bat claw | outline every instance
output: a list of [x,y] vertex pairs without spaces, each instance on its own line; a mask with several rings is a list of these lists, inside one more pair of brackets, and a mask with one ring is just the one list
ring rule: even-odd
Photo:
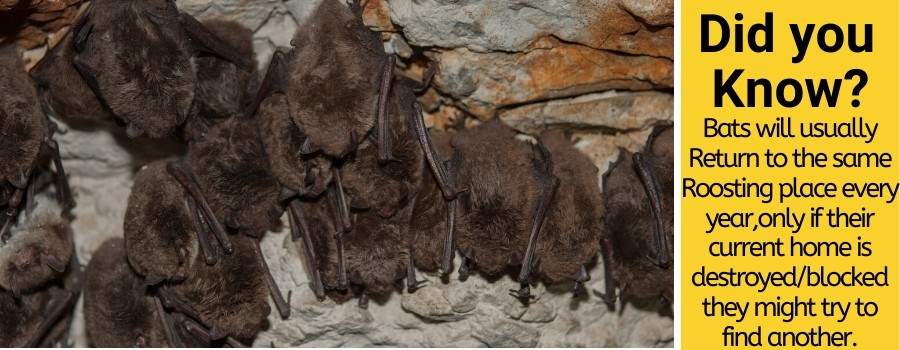
[[309,138],[307,138],[303,143],[300,148],[299,152],[303,155],[309,155],[318,151],[318,147],[314,145],[313,144]]
[[407,288],[407,292],[411,294],[411,293],[415,293],[416,291],[429,284],[429,280],[423,280],[419,281],[415,281],[414,283],[408,283]]
[[602,299],[607,305],[611,307],[614,306],[617,300],[617,297],[614,292],[612,293],[604,293],[596,292],[595,290],[594,294]]
[[368,307],[369,302],[369,298],[367,294],[363,293],[359,298],[358,303],[358,307],[362,309],[367,309]]
[[514,297],[515,297],[525,304],[529,304],[531,300],[536,299],[535,295],[531,294],[530,287],[528,283],[522,283],[520,289],[516,290],[517,289],[510,289],[509,294]]
[[574,286],[572,290],[573,297],[577,297],[583,295],[586,291],[585,287],[583,282],[580,282],[576,281]]

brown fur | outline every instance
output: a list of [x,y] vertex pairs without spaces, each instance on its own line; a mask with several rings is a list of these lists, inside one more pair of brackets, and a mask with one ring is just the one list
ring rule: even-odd
[[538,243],[536,253],[540,260],[537,271],[541,278],[548,283],[557,283],[573,280],[582,266],[590,262],[596,255],[599,248],[600,232],[600,218],[602,214],[602,198],[598,184],[598,170],[587,156],[579,152],[561,131],[550,131],[542,134],[540,140],[550,150],[553,166],[553,175],[559,179],[560,183],[546,217]]
[[[232,63],[214,56],[202,56],[195,59],[198,83],[195,101],[200,120],[217,119],[245,116],[259,85],[256,69],[250,71],[244,70]],[[236,22],[227,20],[207,20],[202,23],[214,34],[237,49],[237,55],[250,58],[255,68],[256,64],[252,40],[252,31]]]
[[325,154],[340,158],[349,153],[357,146],[350,135],[355,132],[358,142],[369,133],[375,123],[377,102],[381,68],[386,58],[381,41],[377,33],[369,31],[363,23],[359,13],[335,1],[323,1],[307,22],[298,29],[292,42],[295,47],[290,59],[287,95],[291,115],[295,123]]
[[192,59],[207,51],[240,65],[243,69],[252,70],[249,57],[237,55],[236,50],[210,32],[192,17],[179,12],[172,0],[101,0],[92,2],[90,9],[73,29],[76,38],[85,37],[83,45],[76,40],[76,54],[72,61],[81,76],[110,111],[128,125],[129,134],[133,137],[144,132],[148,137],[158,138],[172,135],[189,117],[199,83]]
[[131,270],[126,259],[125,244],[121,238],[109,239],[94,253],[86,271],[84,298],[84,310],[85,326],[90,344],[97,347],[167,347],[168,343],[153,299],[147,292],[143,279]]
[[331,161],[320,155],[303,155],[298,151],[306,137],[296,126],[289,116],[287,103],[285,95],[276,93],[263,100],[257,114],[259,122],[260,135],[266,151],[271,171],[280,184],[304,196],[317,196],[323,193],[332,179]]
[[[203,323],[218,328],[242,342],[249,343],[257,334],[268,326],[267,318],[271,310],[268,301],[268,290],[264,277],[264,273],[254,256],[253,245],[258,244],[254,239],[243,235],[238,235],[231,238],[235,252],[211,266],[196,260],[186,280],[174,286],[175,292],[197,311]],[[203,259],[198,256],[194,259]]]
[[60,209],[52,202],[44,205],[48,207],[41,207],[30,217],[22,228],[13,229],[13,237],[4,247],[0,248],[0,288],[19,294],[35,290],[60,277],[62,273],[51,268],[48,260],[64,268],[72,256],[74,249],[71,230],[68,221],[60,217]]
[[350,283],[361,288],[363,293],[370,295],[385,295],[391,293],[396,287],[396,282],[406,277],[406,268],[409,263],[409,255],[406,247],[408,243],[405,236],[407,232],[406,223],[409,218],[410,209],[400,213],[394,218],[387,220],[370,211],[357,214],[353,230],[345,236],[347,271]]
[[14,45],[8,44],[0,48],[0,83],[0,148],[4,153],[0,160],[0,184],[5,180],[17,179],[20,174],[27,174],[35,164],[41,152],[43,144],[48,136],[48,125],[47,120],[40,110],[36,91],[24,69],[24,65]]
[[0,315],[4,315],[0,319],[0,347],[6,347],[11,348],[24,346],[37,330],[41,321],[42,311],[45,305],[49,302],[50,294],[45,292],[38,292],[17,297],[11,292],[0,289]]
[[[635,171],[631,153],[622,149],[619,158],[604,177],[604,195],[606,211],[604,222],[604,237],[610,240],[613,255],[606,257],[613,267],[613,277],[620,289],[623,299],[656,299],[663,297],[673,300],[673,268],[671,264],[665,270],[656,265],[650,257],[655,254],[654,225],[649,199],[638,175]],[[655,172],[656,180],[660,184],[664,215],[669,256],[673,256],[673,233],[672,228],[673,206],[673,177]],[[660,156],[662,160],[671,155],[672,139],[660,138],[657,149],[669,149],[668,155],[664,152],[656,153],[653,157]],[[647,143],[651,145],[656,143],[652,137]],[[668,166],[672,165],[672,158],[667,158]],[[671,132],[659,134],[671,137]]]
[[[437,271],[440,267],[447,231],[447,215],[448,206],[442,195],[432,172],[428,171],[429,175],[425,175],[418,188],[415,199],[415,204],[410,225],[410,231],[413,236],[412,251],[415,264],[418,269],[431,272]],[[451,140],[452,134],[440,131],[431,131],[430,133],[433,144],[441,160],[447,159],[452,153]],[[427,167],[424,161],[420,166]]]
[[463,161],[459,176],[460,187],[469,190],[461,196],[460,209],[458,213],[458,250],[474,260],[475,268],[486,275],[495,276],[505,271],[507,267],[520,265],[525,254],[532,220],[541,189],[534,171],[533,152],[530,145],[515,138],[513,129],[495,120],[461,132],[453,138],[453,146],[462,153]]
[[381,165],[378,160],[377,144],[370,139],[364,142],[353,156],[349,157],[342,167],[343,184],[351,203],[361,206],[355,209],[371,209],[384,218],[390,217],[412,200],[413,193],[422,181],[425,161],[422,149],[416,140],[409,123],[409,117],[414,113],[412,105],[416,99],[408,88],[399,84],[395,86],[389,101],[388,117],[389,119],[391,144],[393,145],[393,160]]
[[180,184],[167,173],[165,160],[151,163],[137,173],[125,213],[124,237],[129,263],[136,273],[150,280],[175,278],[177,274],[181,274],[190,267],[191,261],[180,258],[179,250],[186,249],[191,257],[198,253],[194,243],[197,239],[188,208],[184,202],[186,194]]
[[157,25],[151,19],[152,15],[162,16],[174,22],[179,14],[170,11],[166,0],[134,1],[100,0],[92,2],[86,25],[93,26],[83,50],[75,55],[74,62],[86,68],[79,68],[81,74],[101,97],[113,114],[154,138],[163,137],[173,134],[175,128],[187,119],[197,83],[192,64],[190,43],[177,25]]
[[93,123],[107,121],[112,121],[113,117],[111,113],[103,107],[100,101],[75,68],[72,63],[75,53],[75,49],[73,45],[73,35],[71,31],[31,70],[31,75],[42,87],[41,93],[45,94],[50,106],[59,117],[68,121],[84,122]]
[[257,237],[261,236],[265,231],[275,229],[279,223],[282,210],[277,210],[282,206],[278,203],[279,185],[269,170],[269,165],[263,145],[258,135],[257,119],[233,118],[215,126],[204,141],[192,144],[185,159],[197,178],[198,183],[215,215],[221,222],[244,233]]

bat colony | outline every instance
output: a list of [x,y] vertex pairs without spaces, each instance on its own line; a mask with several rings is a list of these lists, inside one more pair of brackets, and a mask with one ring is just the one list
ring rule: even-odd
[[[171,0],[127,1],[95,0],[65,38],[27,75],[13,46],[0,48],[0,86],[0,147],[6,154],[0,161],[0,224],[0,346],[49,346],[64,343],[74,304],[84,287],[84,313],[90,345],[106,347],[244,346],[268,326],[269,296],[281,318],[290,318],[290,293],[285,297],[273,279],[259,245],[264,233],[279,229],[281,215],[287,211],[293,241],[302,253],[315,296],[341,302],[355,297],[363,308],[371,297],[385,296],[404,285],[410,293],[422,286],[417,270],[448,276],[455,267],[463,280],[475,272],[491,277],[512,272],[521,286],[509,293],[527,304],[533,297],[529,288],[536,283],[571,284],[574,293],[583,293],[590,263],[601,250],[605,263],[606,291],[601,296],[613,304],[617,286],[623,298],[672,300],[673,128],[657,127],[643,151],[633,154],[623,150],[604,178],[603,196],[597,184],[598,170],[561,131],[545,131],[532,142],[520,140],[514,130],[496,119],[458,132],[427,131],[415,94],[427,88],[435,70],[429,69],[422,84],[394,74],[395,56],[386,54],[379,35],[363,25],[359,5],[325,0],[294,36],[291,47],[277,50],[263,78],[258,80],[250,30],[228,21],[200,22],[178,10]],[[189,145],[184,155],[147,164],[136,174],[124,221],[124,238],[105,241],[82,273],[69,227],[73,200],[54,138],[56,127],[49,117],[91,122],[115,120],[123,124],[129,138],[176,136]],[[457,252],[463,259],[458,267],[452,265]]]

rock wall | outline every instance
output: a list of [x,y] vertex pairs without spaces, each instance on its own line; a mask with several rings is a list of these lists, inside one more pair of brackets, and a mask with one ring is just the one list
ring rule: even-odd
[[[428,123],[436,128],[465,127],[497,116],[523,133],[534,133],[546,127],[572,130],[578,147],[591,157],[603,173],[620,148],[635,150],[642,145],[654,123],[673,119],[673,3],[667,0],[363,0],[367,25],[381,32],[387,49],[398,54],[408,75],[419,78],[428,60],[437,63],[439,70],[432,89],[422,97]],[[359,309],[354,302],[338,305],[331,301],[317,302],[309,288],[309,281],[296,247],[284,231],[267,235],[262,246],[281,290],[292,291],[293,316],[285,322],[272,313],[270,330],[257,337],[255,346],[426,346],[589,347],[673,346],[673,319],[651,306],[620,305],[610,311],[595,294],[603,290],[602,260],[591,267],[588,295],[575,300],[564,290],[536,288],[539,299],[526,309],[506,292],[518,286],[509,276],[489,283],[476,275],[461,283],[454,274],[447,284],[428,274],[429,285],[413,294],[397,293],[384,300],[373,300],[368,310]],[[182,151],[176,143],[128,140],[118,126],[68,126],[68,133],[58,136],[78,204],[74,225],[78,252],[84,264],[107,237],[122,236],[122,220],[134,173],[144,163]],[[261,69],[265,68],[276,46],[288,45],[296,28],[322,0],[178,0],[178,7],[200,18],[231,18],[252,29]],[[58,36],[63,29],[53,28],[33,46],[30,40],[19,40],[20,45],[31,50],[25,55],[35,60],[46,50],[39,45]],[[79,316],[72,329],[75,346],[86,346],[83,321]],[[79,1],[65,1],[63,13]]]

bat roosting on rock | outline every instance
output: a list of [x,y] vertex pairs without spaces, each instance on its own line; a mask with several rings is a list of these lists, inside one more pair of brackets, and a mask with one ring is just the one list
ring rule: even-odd
[[74,203],[62,163],[57,142],[52,139],[57,126],[41,111],[36,91],[26,72],[14,45],[5,45],[0,48],[0,75],[5,78],[0,80],[0,146],[0,150],[5,150],[5,156],[0,159],[0,206],[3,210],[3,215],[0,219],[0,244],[5,243],[9,236],[9,229],[16,222],[21,208],[33,202],[38,180],[49,171],[48,164],[51,160],[55,169],[55,187],[57,198],[66,214],[73,207]]
[[135,1],[100,0],[92,2],[91,6],[77,22],[72,31],[75,54],[71,61],[81,76],[107,110],[127,124],[127,132],[130,137],[145,135],[156,138],[170,135],[189,118],[198,88],[198,79],[191,59],[203,55],[214,55],[233,63],[245,70],[253,71],[252,62],[208,30],[194,18],[179,11],[172,0]]
[[673,254],[673,135],[671,126],[661,126],[654,129],[643,151],[632,154],[622,149],[618,159],[604,176],[604,187],[606,215],[604,219],[604,237],[602,248],[607,268],[606,298],[610,302],[614,301],[615,287],[619,287],[623,299],[654,299],[671,302],[673,294],[673,271],[671,261]]

